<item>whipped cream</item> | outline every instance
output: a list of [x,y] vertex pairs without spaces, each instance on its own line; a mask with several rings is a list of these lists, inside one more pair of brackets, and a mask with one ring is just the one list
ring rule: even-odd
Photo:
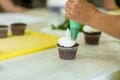
[[83,27],[83,31],[86,32],[92,33],[95,32],[100,32],[100,31],[87,25]]
[[66,36],[59,39],[58,42],[59,45],[65,47],[70,47],[74,46],[76,42],[72,40],[70,36],[70,32],[69,29],[67,29],[66,34]]

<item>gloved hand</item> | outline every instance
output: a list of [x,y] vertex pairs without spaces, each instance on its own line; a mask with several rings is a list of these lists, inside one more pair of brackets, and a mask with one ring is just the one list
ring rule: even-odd
[[66,16],[69,20],[70,19],[74,20],[80,23],[89,25],[90,21],[90,19],[91,21],[94,16],[95,18],[95,14],[98,12],[100,12],[96,9],[97,8],[88,2],[84,0],[68,0],[66,4]]

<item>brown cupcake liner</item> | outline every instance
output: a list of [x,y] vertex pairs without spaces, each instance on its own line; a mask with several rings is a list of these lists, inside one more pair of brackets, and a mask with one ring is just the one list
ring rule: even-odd
[[6,38],[7,37],[8,27],[7,25],[0,25],[0,38]]
[[67,60],[72,60],[76,58],[76,56],[77,50],[79,45],[72,47],[62,47],[58,46],[59,57],[62,59]]
[[14,29],[14,28],[11,30],[13,35],[24,35],[25,33],[24,29]]
[[11,24],[11,30],[13,35],[24,35],[25,34],[25,30],[27,25],[23,23],[13,23],[15,24]]
[[88,33],[84,32],[84,36],[85,42],[86,44],[95,45],[99,44],[99,43],[101,32],[92,33]]

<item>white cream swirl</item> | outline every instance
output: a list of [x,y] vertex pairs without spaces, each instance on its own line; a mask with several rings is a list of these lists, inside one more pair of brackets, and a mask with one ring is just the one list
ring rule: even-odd
[[85,27],[84,25],[83,31],[86,32],[91,33],[96,32],[100,32],[100,31],[87,25]]
[[76,42],[72,40],[70,36],[70,32],[68,28],[66,32],[66,37],[63,37],[58,40],[58,44],[61,46],[66,47],[70,47],[74,46]]

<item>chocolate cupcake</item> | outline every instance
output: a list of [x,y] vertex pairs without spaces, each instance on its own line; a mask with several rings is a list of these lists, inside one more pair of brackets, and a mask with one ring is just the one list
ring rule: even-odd
[[64,37],[59,39],[57,44],[58,48],[59,56],[61,59],[67,60],[71,60],[76,58],[76,55],[79,44],[74,41],[71,40],[70,37]]
[[7,25],[0,25],[0,38],[6,38],[7,37],[8,27]]
[[84,26],[83,30],[85,42],[86,44],[95,45],[99,44],[99,43],[101,32],[98,30],[88,26]]
[[24,23],[13,23],[15,24],[11,24],[11,27],[12,35],[24,35],[25,34],[25,30],[27,25]]
[[57,43],[59,53],[59,57],[62,59],[67,60],[71,60],[76,58],[76,55],[79,44],[77,42],[75,45],[71,47],[67,47],[61,46],[58,44]]

